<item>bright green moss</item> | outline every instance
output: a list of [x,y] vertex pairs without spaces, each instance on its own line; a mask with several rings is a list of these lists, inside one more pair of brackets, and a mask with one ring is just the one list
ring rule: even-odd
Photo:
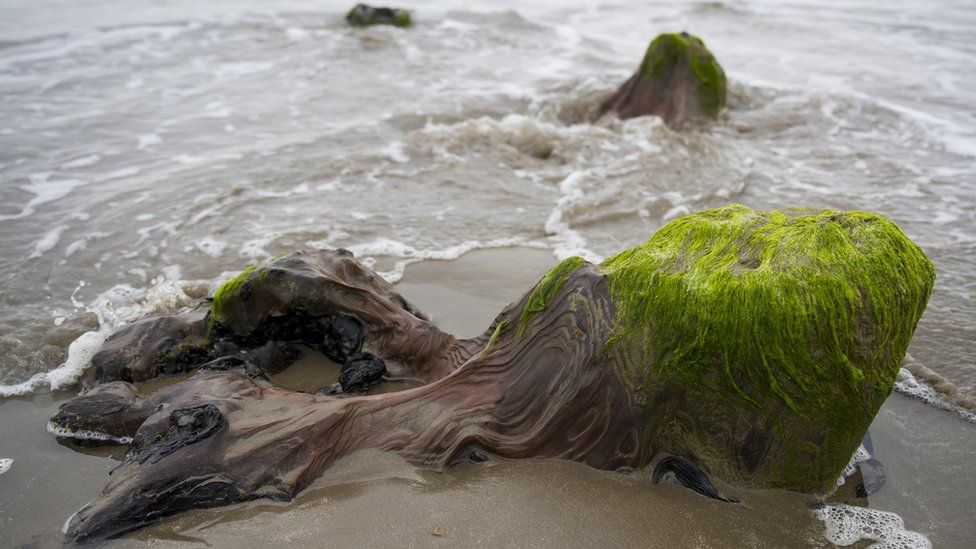
[[496,326],[493,332],[483,350],[487,350],[493,346],[497,341],[504,330],[506,325],[506,321],[500,321]]
[[534,288],[522,312],[520,321],[519,332],[524,329],[531,315],[545,310],[552,298],[561,290],[568,280],[570,274],[587,261],[578,256],[573,256],[564,260],[544,275]]
[[719,64],[700,38],[686,33],[660,34],[652,41],[647,50],[641,66],[641,71],[649,78],[667,80],[680,64],[686,62],[697,80],[698,87],[697,94],[703,114],[714,116],[726,105],[727,84],[724,72]]
[[258,266],[250,266],[244,270],[237,276],[222,284],[215,293],[211,302],[210,325],[211,332],[215,325],[217,318],[222,316],[226,298],[235,294],[239,291],[244,282],[248,279],[252,272],[256,270]]
[[644,73],[650,76],[659,75],[665,72],[670,72],[684,56],[688,55],[691,45],[681,33],[659,34],[650,44],[645,54],[641,67]]
[[211,307],[211,329],[217,317],[221,317],[225,313],[224,309],[224,305],[227,298],[237,293],[246,280],[248,280],[255,271],[259,283],[264,283],[271,269],[267,268],[279,260],[289,255],[288,252],[281,252],[273,257],[264,264],[250,266],[245,269],[237,276],[221,285],[215,293],[212,300]]
[[[730,391],[761,408],[768,394],[780,399],[795,413],[842,421],[845,408],[830,405],[834,392],[880,391],[886,397],[932,288],[935,270],[923,252],[890,221],[869,212],[802,209],[798,208],[764,212],[737,205],[682,216],[661,228],[649,241],[603,262],[621,318],[620,332],[608,345],[630,338],[644,338],[641,379],[673,379],[692,384],[702,382],[706,371],[719,368],[725,384],[717,390]],[[843,387],[828,385],[838,379],[843,379]]]
[[393,21],[393,25],[398,27],[405,28],[413,25],[412,18],[409,12],[405,10],[399,9],[394,16]]

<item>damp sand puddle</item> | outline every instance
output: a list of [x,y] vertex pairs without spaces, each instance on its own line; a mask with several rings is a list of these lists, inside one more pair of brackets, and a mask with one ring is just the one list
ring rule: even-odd
[[[310,546],[424,547],[443,546],[537,547],[568,546],[769,547],[832,546],[824,536],[825,525],[809,509],[816,499],[786,492],[739,490],[719,483],[720,490],[743,499],[739,506],[712,501],[672,484],[653,486],[644,475],[603,472],[572,462],[552,460],[505,460],[493,457],[483,464],[464,463],[442,474],[417,470],[394,455],[371,451],[348,456],[291,503],[256,502],[225,508],[189,512],[106,544],[110,547],[143,546],[146,542],[165,547],[227,546],[264,547],[286,543]],[[976,536],[967,501],[976,488],[976,477],[967,465],[976,451],[976,426],[896,393],[885,404],[871,428],[875,457],[885,465],[886,483],[878,493],[855,502],[852,477],[833,499],[897,513],[908,528],[926,535],[936,547],[967,547]],[[61,444],[45,430],[46,421],[71,391],[0,401],[0,455],[16,460],[0,480],[0,546],[59,546],[62,522],[101,490],[123,450],[120,446],[81,448]],[[398,290],[448,331],[469,337],[486,328],[500,309],[531,285],[555,262],[547,251],[507,248],[472,252],[455,261],[427,261],[408,266]],[[338,366],[307,352],[299,362],[273,379],[282,386],[310,390],[336,381]],[[386,382],[381,391],[401,390],[410,384]],[[442,536],[431,535],[436,527],[444,531]]]

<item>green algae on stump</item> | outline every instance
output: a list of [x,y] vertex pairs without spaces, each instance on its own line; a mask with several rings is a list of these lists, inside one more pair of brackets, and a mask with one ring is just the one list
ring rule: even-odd
[[[934,268],[920,248],[884,217],[867,212],[793,208],[767,212],[734,205],[680,217],[664,226],[645,243],[606,260],[603,264],[617,308],[619,330],[607,343],[604,351],[622,360],[650,417],[646,435],[652,447],[692,456],[728,480],[805,491],[828,491],[859,443],[875,414],[891,391],[917,322],[924,310],[934,282]],[[697,403],[693,406],[673,406],[673,398]]]
[[587,263],[584,259],[578,256],[573,256],[564,260],[544,275],[540,282],[536,284],[529,296],[528,300],[522,311],[519,330],[524,330],[528,320],[532,314],[543,311],[552,299],[568,281],[569,275],[579,267]]
[[351,26],[358,27],[363,27],[375,25],[390,25],[403,28],[413,26],[412,18],[410,14],[407,10],[382,7],[373,7],[363,4],[358,4],[349,11],[346,16],[346,20]]
[[621,119],[647,115],[659,115],[670,127],[679,128],[688,120],[699,116],[715,117],[726,104],[727,86],[724,71],[699,37],[683,32],[679,34],[661,34],[651,42],[636,73],[616,91],[614,95],[602,104],[600,114],[613,110]]
[[255,264],[245,269],[235,277],[223,283],[214,294],[211,303],[211,313],[209,316],[209,328],[212,330],[216,324],[216,318],[226,316],[225,305],[228,298],[239,292],[241,287],[257,267]]

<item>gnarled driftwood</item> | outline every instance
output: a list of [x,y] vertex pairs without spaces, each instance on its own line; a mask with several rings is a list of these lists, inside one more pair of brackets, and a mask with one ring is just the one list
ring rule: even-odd
[[[201,327],[186,331],[184,321],[154,321],[173,340],[162,346],[145,335],[147,326],[133,325],[108,342],[105,349],[126,359],[100,358],[90,382],[104,382],[64,405],[52,421],[56,427],[132,438],[130,449],[101,496],[70,519],[66,533],[73,540],[111,537],[188,509],[219,506],[261,498],[289,500],[344,456],[365,448],[395,452],[418,467],[439,470],[484,451],[508,458],[550,457],[576,460],[605,470],[631,469],[647,465],[660,453],[676,456],[660,461],[655,481],[668,474],[705,495],[724,499],[695,464],[736,484],[817,492],[831,489],[890,389],[932,285],[932,268],[925,255],[890,222],[874,214],[796,209],[768,212],[733,206],[686,216],[667,225],[648,242],[597,265],[573,257],[557,265],[531,291],[502,311],[483,336],[462,341],[437,329],[384,282],[342,250],[291,254],[246,272],[220,288]],[[381,360],[388,377],[422,379],[423,386],[395,393],[368,396],[312,394],[276,387],[264,379],[254,356],[284,356],[278,350],[296,342],[314,346],[345,365],[348,378],[365,379]],[[202,347],[200,372],[151,395],[122,378],[175,355],[173,349]]]

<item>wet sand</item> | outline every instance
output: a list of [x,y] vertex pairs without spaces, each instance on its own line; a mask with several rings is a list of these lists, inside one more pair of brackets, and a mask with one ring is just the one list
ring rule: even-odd
[[[635,547],[830,546],[822,535],[824,526],[807,508],[815,499],[778,491],[746,491],[717,483],[719,489],[743,499],[740,506],[713,501],[674,485],[652,486],[644,473],[625,474],[599,471],[571,462],[548,460],[511,461],[494,458],[483,464],[464,464],[445,473],[419,472],[396,456],[367,451],[345,459],[290,504],[262,502],[187,513],[107,544],[111,547],[160,546],[264,547],[288,543],[303,546],[434,547],[439,546],[541,547],[566,546]],[[889,399],[871,428],[876,458],[886,466],[887,484],[868,500],[870,506],[900,514],[908,529],[925,533],[936,547],[969,547],[976,538],[976,525],[970,517],[976,501],[976,478],[971,469],[976,449],[976,428],[949,414],[896,394]],[[0,547],[58,546],[63,521],[102,490],[120,447],[73,451],[45,431],[46,421],[69,392],[0,401],[0,457],[15,458],[11,470],[0,476]],[[453,262],[428,261],[409,266],[398,290],[447,330],[466,337],[481,332],[502,307],[528,289],[554,262],[550,252],[510,248],[472,252]],[[290,387],[316,387],[335,381],[339,367],[311,354],[274,380]],[[432,536],[433,528],[442,528],[444,536]],[[386,384],[383,390],[398,390],[397,384]]]

